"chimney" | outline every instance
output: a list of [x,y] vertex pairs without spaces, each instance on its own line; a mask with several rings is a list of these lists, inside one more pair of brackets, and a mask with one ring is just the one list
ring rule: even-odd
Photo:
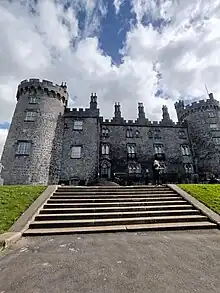
[[92,110],[97,109],[97,96],[95,92],[95,94],[91,93],[90,102],[90,109],[94,109]]
[[143,103],[138,103],[138,117],[139,119],[144,118],[145,120],[145,115]]
[[117,118],[121,118],[121,114],[120,105],[119,101],[118,104],[116,101],[115,106],[115,110],[114,117]]

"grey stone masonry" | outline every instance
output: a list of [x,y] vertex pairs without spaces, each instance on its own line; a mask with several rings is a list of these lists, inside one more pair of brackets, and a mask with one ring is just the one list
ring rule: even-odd
[[189,178],[194,172],[202,176],[219,173],[220,145],[220,109],[219,102],[210,94],[209,99],[185,106],[182,100],[175,104],[178,118],[177,124],[171,120],[167,107],[163,105],[161,121],[151,121],[146,117],[143,103],[138,103],[138,116],[136,121],[125,120],[118,101],[114,106],[114,116],[111,120],[100,118],[96,94],[91,94],[89,108],[83,109],[67,108],[68,100],[67,84],[55,85],[48,80],[30,79],[21,82],[18,87],[17,96],[17,103],[7,137],[1,160],[3,166],[0,177],[5,184],[74,184],[80,180],[91,181],[96,180],[98,176],[112,180],[115,174],[122,173],[129,177],[136,177],[144,179],[146,168],[152,175],[152,163],[155,158],[161,162],[164,174],[174,174]]

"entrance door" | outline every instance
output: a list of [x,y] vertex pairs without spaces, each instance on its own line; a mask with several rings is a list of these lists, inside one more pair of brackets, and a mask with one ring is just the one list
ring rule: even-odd
[[110,165],[106,162],[104,162],[101,166],[101,178],[108,178],[109,180],[111,172],[110,167]]

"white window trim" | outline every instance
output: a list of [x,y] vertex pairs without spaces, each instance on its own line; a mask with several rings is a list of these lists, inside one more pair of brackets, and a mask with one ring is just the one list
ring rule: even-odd
[[82,130],[83,128],[83,121],[81,120],[74,120],[74,130]]
[[217,123],[211,123],[210,126],[211,129],[216,130],[218,129],[218,127]]
[[188,145],[181,145],[181,151],[183,156],[189,156],[190,154],[190,150]]
[[82,146],[72,146],[71,149],[71,159],[80,159],[82,154]]
[[101,147],[101,151],[102,155],[109,155],[109,153],[110,149],[108,144],[102,144]]
[[128,154],[135,154],[136,152],[135,148],[137,147],[134,145],[127,145],[127,150]]
[[161,144],[154,144],[154,150],[155,154],[160,154],[164,153],[164,146]]
[[28,110],[25,112],[25,121],[30,121],[31,122],[35,121],[37,112],[36,111],[32,111]]
[[29,104],[37,104],[38,99],[36,99],[38,98],[34,96],[30,96],[29,99]]
[[28,155],[30,154],[31,142],[25,141],[19,141],[17,145],[16,155]]

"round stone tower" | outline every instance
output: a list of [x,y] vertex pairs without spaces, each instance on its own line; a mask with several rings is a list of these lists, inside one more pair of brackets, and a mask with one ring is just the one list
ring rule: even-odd
[[188,126],[189,137],[191,141],[194,161],[196,169],[195,171],[201,174],[201,175],[220,174],[220,167],[219,163],[220,157],[220,106],[219,102],[214,98],[212,93],[209,94],[209,99],[205,100],[201,100],[197,102],[194,102],[190,105],[184,106],[184,102],[182,101],[175,103],[175,107],[177,114],[178,119],[180,123],[186,123]]
[[16,106],[4,148],[1,161],[4,167],[2,173],[4,184],[45,184],[58,183],[61,159],[62,147],[63,119],[64,110],[67,105],[68,97],[67,89],[66,85],[55,85],[51,82],[46,80],[41,81],[38,79],[23,80],[18,86],[17,95],[17,102]]

